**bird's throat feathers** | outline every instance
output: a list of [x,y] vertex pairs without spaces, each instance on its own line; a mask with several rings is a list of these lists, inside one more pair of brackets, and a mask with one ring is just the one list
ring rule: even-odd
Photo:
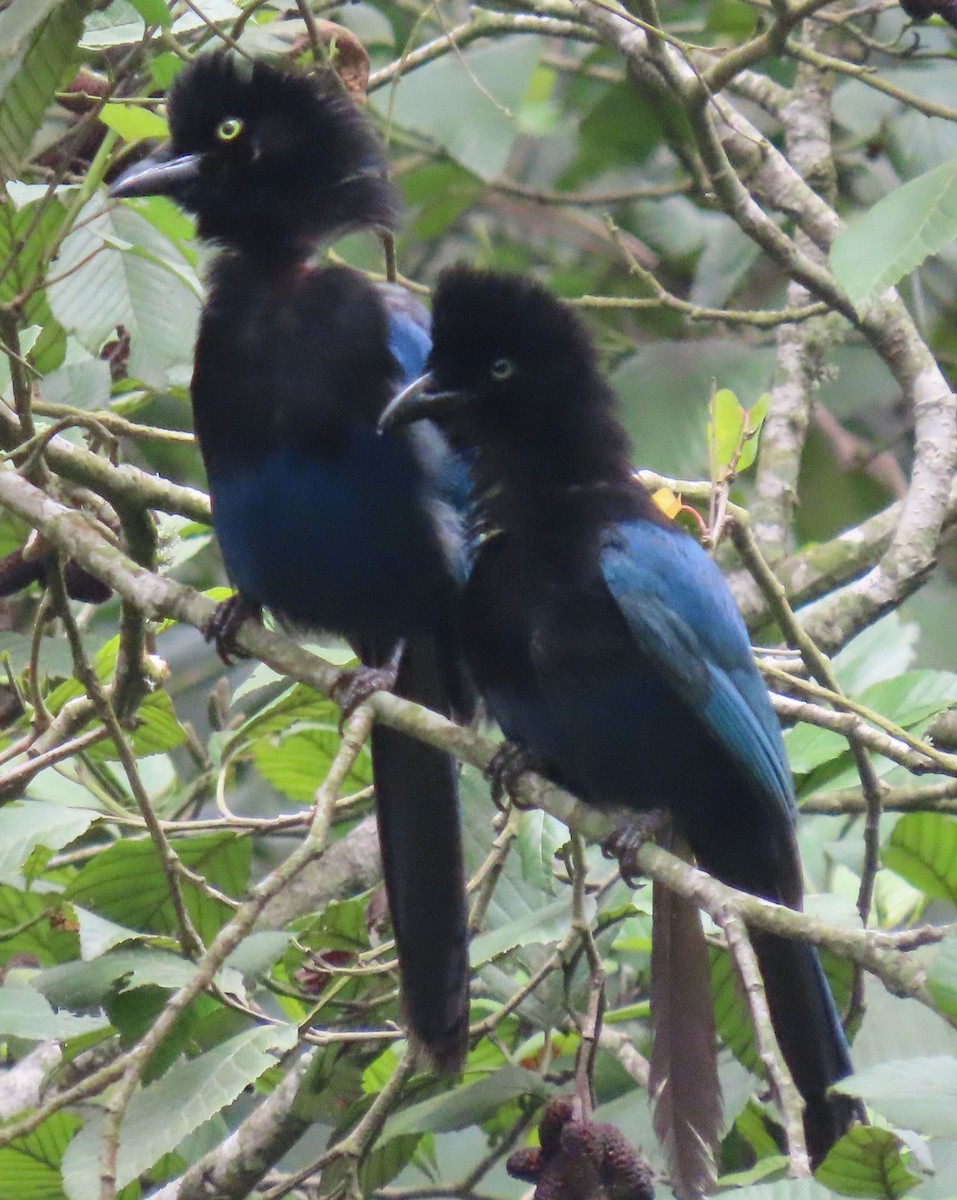
[[549,415],[520,432],[515,430],[476,439],[472,472],[475,487],[477,524],[482,531],[501,530],[533,538],[563,523],[567,528],[593,527],[612,520],[648,519],[670,525],[642,484],[635,479],[629,438],[613,413],[614,400],[609,388],[598,378],[580,403],[566,403],[564,399],[550,406]]

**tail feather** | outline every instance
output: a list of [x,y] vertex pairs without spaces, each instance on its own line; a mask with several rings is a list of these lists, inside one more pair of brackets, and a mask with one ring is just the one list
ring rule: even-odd
[[716,1034],[711,994],[709,958],[697,908],[657,883],[653,889],[653,913],[651,1007],[654,1035],[650,1068],[649,1090],[654,1099],[654,1130],[667,1156],[673,1189],[678,1200],[697,1200],[711,1192],[716,1176],[715,1150],[718,1144],[721,1122],[721,1099],[716,1060]]
[[812,1165],[820,1163],[834,1143],[854,1121],[862,1118],[859,1104],[851,1097],[838,1093],[826,1094],[830,1085],[852,1073],[848,1046],[826,977],[816,950],[805,943],[753,931],[752,941],[761,971],[776,1037],[795,1084],[805,1103],[804,1120],[806,1142]]
[[[816,1166],[850,1125],[863,1117],[859,1104],[844,1095],[827,1096],[829,1087],[852,1072],[849,1049],[831,991],[815,948],[805,943],[754,930],[750,933],[762,976],[775,1035],[788,1068],[805,1104],[804,1119],[806,1140],[812,1165]],[[729,804],[722,827],[697,832],[690,840],[699,865],[726,884],[799,909],[801,902],[800,862],[792,824],[783,809],[764,809],[765,828],[758,828],[753,808],[747,822],[737,820],[733,804]],[[747,837],[739,831],[748,828]]]
[[[453,758],[386,726],[376,725],[370,738],[376,792],[378,827],[386,890],[398,949],[404,1008],[412,1037],[436,1069],[449,1073],[459,1071],[467,1051],[469,966],[467,919],[456,769]],[[394,689],[399,695],[443,712],[449,712],[447,677],[432,642],[418,641],[407,646]]]

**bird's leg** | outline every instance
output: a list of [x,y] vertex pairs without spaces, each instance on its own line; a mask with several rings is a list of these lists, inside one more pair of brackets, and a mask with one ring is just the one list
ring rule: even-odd
[[524,771],[540,769],[538,761],[522,746],[506,740],[495,752],[482,773],[491,786],[491,798],[499,808],[503,808],[503,801],[507,796],[517,808],[527,807],[515,798],[519,778]]
[[262,605],[238,591],[218,605],[202,630],[205,640],[214,643],[219,657],[227,667],[234,665],[235,660],[249,658],[249,654],[238,645],[236,639],[242,625],[248,619],[261,620]]
[[339,733],[358,707],[378,691],[390,691],[394,688],[406,646],[405,639],[399,639],[394,645],[384,665],[377,667],[363,665],[342,669],[330,692],[331,697],[340,708]]
[[616,829],[600,846],[606,858],[618,859],[622,879],[631,886],[637,882],[642,873],[636,861],[637,852],[645,842],[660,838],[662,834],[670,831],[671,816],[667,809],[657,808],[625,818]]

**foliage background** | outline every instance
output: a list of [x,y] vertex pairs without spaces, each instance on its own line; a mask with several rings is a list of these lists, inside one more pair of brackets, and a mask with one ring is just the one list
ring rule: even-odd
[[[749,1197],[957,1196],[957,768],[955,731],[940,716],[957,701],[957,562],[947,540],[957,518],[955,403],[947,382],[956,357],[957,120],[953,31],[938,20],[912,29],[895,3],[752,2],[555,0],[482,7],[403,0],[330,6],[232,0],[15,0],[0,6],[0,338],[0,438],[8,454],[0,470],[0,623],[6,681],[0,689],[0,1033],[6,1049],[0,1108],[0,1199],[157,1195],[222,1195],[517,1196],[501,1164],[532,1132],[540,1100],[568,1084],[590,987],[581,923],[595,931],[611,1005],[594,1073],[599,1109],[664,1169],[650,1129],[646,1087],[649,885],[628,890],[598,856],[588,855],[589,894],[568,887],[566,798],[537,789],[542,808],[497,819],[479,772],[489,745],[378,696],[374,714],[459,748],[469,868],[476,873],[473,1020],[482,1024],[462,1082],[414,1076],[393,1025],[399,1017],[377,877],[361,716],[342,750],[334,707],[302,681],[328,688],[333,673],[274,633],[249,636],[261,664],[225,670],[195,630],[226,582],[209,530],[187,394],[204,256],[186,220],[161,198],[114,205],[102,183],[163,130],[162,93],[190,53],[223,40],[250,54],[328,55],[327,18],[361,38],[370,54],[369,108],[387,139],[408,212],[397,246],[401,274],[424,289],[455,259],[535,272],[588,312],[643,467],[681,480],[721,480],[731,454],[708,446],[712,387],[730,389],[746,409],[772,395],[757,462],[732,487],[803,623],[835,661],[831,681],[859,706],[850,718],[836,689],[808,696],[797,659],[776,657],[796,678],[773,678],[800,793],[810,918],[802,925],[830,946],[834,986],[852,1005],[855,1062],[878,1129],[842,1142],[815,1181],[793,1179],[768,1124],[749,1031],[720,936],[713,949],[727,1127],[720,1165],[728,1186]],[[760,645],[781,637],[763,594],[727,543],[717,549]],[[68,603],[60,565],[69,557],[111,583],[115,597],[102,605]],[[359,236],[336,245],[335,256],[380,272],[379,243]],[[711,443],[736,442],[731,403]],[[709,485],[677,489],[706,513]],[[648,852],[649,873],[667,875],[667,857]],[[847,735],[872,763],[862,780]],[[48,589],[15,587],[43,568]],[[321,657],[345,662],[342,649],[322,641]],[[331,53],[355,51],[341,31]]]

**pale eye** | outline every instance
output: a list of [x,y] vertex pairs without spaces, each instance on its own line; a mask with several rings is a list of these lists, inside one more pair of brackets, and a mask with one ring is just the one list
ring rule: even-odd
[[497,382],[503,382],[511,378],[515,370],[514,364],[509,358],[501,358],[492,363],[490,370],[490,375],[493,380]]
[[242,134],[244,127],[244,123],[239,117],[228,117],[221,122],[217,127],[215,133],[216,138],[223,142],[230,142],[236,139]]

